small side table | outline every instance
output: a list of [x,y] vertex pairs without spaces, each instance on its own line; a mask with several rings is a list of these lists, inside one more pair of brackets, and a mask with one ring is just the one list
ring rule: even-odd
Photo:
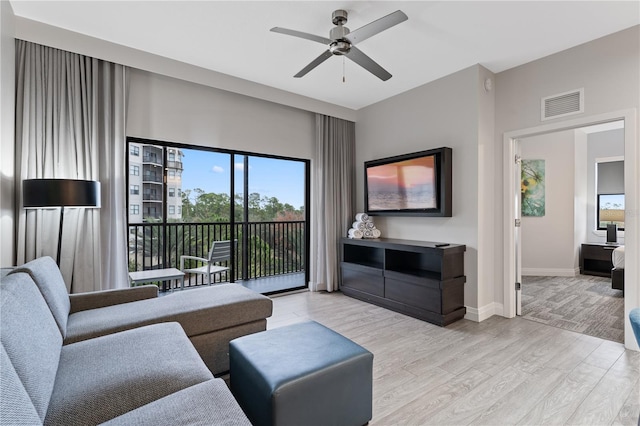
[[594,243],[585,243],[581,245],[580,256],[580,273],[586,275],[590,275],[606,277],[611,277],[611,271],[613,267],[612,258],[612,251],[620,245],[616,244]]
[[133,286],[144,283],[158,281],[163,281],[180,280],[180,287],[182,291],[184,288],[184,279],[185,273],[175,268],[168,268],[164,269],[159,269],[131,272],[129,274],[130,285]]

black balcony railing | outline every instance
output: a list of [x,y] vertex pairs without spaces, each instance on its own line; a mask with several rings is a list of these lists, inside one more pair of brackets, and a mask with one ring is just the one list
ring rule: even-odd
[[162,201],[163,198],[161,194],[145,192],[144,194],[143,192],[143,200],[146,201]]
[[154,174],[146,173],[143,176],[143,182],[151,182],[162,183],[162,175],[158,174]]
[[183,170],[183,165],[181,161],[168,161],[167,163],[167,167],[170,168],[176,169]]
[[144,155],[143,158],[143,162],[145,163],[149,163],[161,165],[162,163],[162,158],[155,155]]
[[[305,271],[306,264],[305,225],[304,221],[284,221],[282,222],[252,222],[235,224],[235,238],[237,242],[234,253],[233,275],[227,277],[214,274],[211,279],[216,282],[229,280],[245,280]],[[135,271],[164,268],[180,268],[180,256],[185,255],[207,258],[212,242],[230,239],[232,225],[228,223],[162,223],[129,224],[129,271]],[[201,285],[206,282],[202,274],[191,277],[185,277],[185,286]]]

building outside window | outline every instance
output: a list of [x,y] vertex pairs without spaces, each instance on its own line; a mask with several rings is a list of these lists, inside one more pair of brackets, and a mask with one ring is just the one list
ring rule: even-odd
[[139,147],[135,145],[131,145],[130,148],[130,155],[137,156],[139,156]]
[[169,194],[168,193],[169,197],[174,197],[175,195],[175,188],[173,187],[169,187],[169,192],[168,190]]
[[139,185],[130,185],[130,194],[133,195],[138,195],[139,193]]
[[139,205],[135,204],[131,204],[130,207],[130,214],[133,215],[139,215],[140,211],[139,209]]
[[140,174],[140,170],[139,166],[135,165],[131,165],[130,168],[130,174],[134,176],[139,176]]
[[174,215],[175,213],[175,206],[173,205],[169,205],[168,207],[168,211],[170,215]]

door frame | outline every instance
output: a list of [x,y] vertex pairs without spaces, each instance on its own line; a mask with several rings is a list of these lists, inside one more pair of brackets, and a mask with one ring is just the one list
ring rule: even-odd
[[[515,230],[516,208],[516,192],[518,183],[514,180],[515,169],[516,141],[519,139],[615,121],[624,120],[625,172],[625,251],[627,259],[640,259],[640,149],[638,148],[637,127],[637,109],[627,109],[618,111],[590,116],[549,124],[507,132],[503,134],[503,245],[503,280],[504,284],[503,295],[503,316],[509,318],[516,317],[516,294],[515,289],[516,267],[516,234]],[[627,318],[630,310],[640,305],[640,274],[638,262],[629,262],[625,263],[625,347],[638,350],[638,346]]]

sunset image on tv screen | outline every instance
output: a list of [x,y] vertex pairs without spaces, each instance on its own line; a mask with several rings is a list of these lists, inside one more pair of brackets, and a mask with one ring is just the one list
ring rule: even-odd
[[436,182],[435,171],[435,156],[428,156],[371,167],[367,169],[368,202],[370,211],[378,211],[408,209],[426,209],[437,208],[436,192],[435,187]]

